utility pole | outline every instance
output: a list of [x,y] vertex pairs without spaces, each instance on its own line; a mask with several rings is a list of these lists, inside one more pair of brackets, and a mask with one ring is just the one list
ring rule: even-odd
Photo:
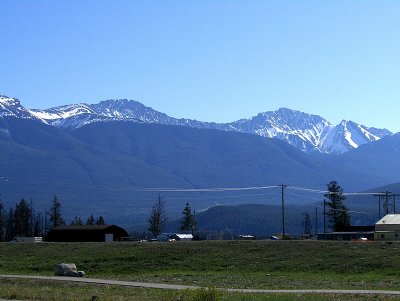
[[282,185],[284,184],[280,185],[281,187],[281,200],[282,206],[281,204],[282,210],[282,239],[286,238],[285,237],[285,222],[284,205],[284,188],[285,188],[288,186],[287,185]]
[[381,219],[381,195],[378,195],[379,203],[379,219]]
[[48,213],[46,208],[45,210],[44,217],[44,232],[46,236],[48,230],[47,228],[48,222],[47,217]]
[[374,194],[373,196],[375,197],[373,198],[378,197],[378,216],[380,220],[381,218],[381,196],[383,195],[379,194]]
[[394,212],[392,213],[396,214],[396,197],[400,197],[400,195],[398,194],[392,194],[393,200],[393,210]]
[[392,195],[393,201],[393,212],[395,215],[396,211],[396,204],[395,200],[396,196],[395,194]]
[[389,198],[393,197],[392,196],[392,192],[386,191],[383,197],[384,197],[385,200],[386,214],[389,214]]
[[318,232],[317,229],[318,231],[317,225],[318,227],[318,207],[316,207],[315,210],[315,236],[317,237]]
[[323,205],[323,216],[324,232],[324,236],[326,233],[326,202],[324,198]]

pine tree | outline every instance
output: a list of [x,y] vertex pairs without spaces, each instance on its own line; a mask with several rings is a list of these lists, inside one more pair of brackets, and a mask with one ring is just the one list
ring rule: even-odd
[[44,226],[44,219],[41,213],[39,213],[34,217],[33,222],[33,235],[36,237],[40,236],[44,236],[45,235]]
[[5,235],[6,241],[10,241],[13,240],[16,235],[15,226],[14,213],[13,208],[10,208],[7,216],[6,223],[6,233]]
[[325,203],[329,208],[327,213],[329,220],[332,225],[332,229],[337,232],[344,231],[350,224],[350,218],[347,207],[344,204],[345,197],[343,194],[343,190],[340,186],[336,181],[332,181],[327,184],[328,193],[324,196],[330,200]]
[[149,226],[149,232],[155,237],[163,232],[164,228],[166,227],[167,221],[167,217],[166,212],[165,203],[162,196],[159,194],[155,203],[152,208],[152,210],[150,216],[148,220]]
[[182,214],[183,215],[181,220],[180,221],[180,225],[179,230],[183,231],[192,232],[192,233],[196,230],[197,224],[194,216],[192,213],[192,211],[189,202],[187,202],[183,211]]
[[80,217],[76,216],[75,216],[70,225],[83,225],[83,223]]
[[32,226],[32,209],[28,203],[22,198],[20,202],[16,204],[15,210],[14,211],[15,233],[16,236],[31,236],[33,235]]
[[52,202],[52,206],[49,213],[51,215],[50,216],[49,220],[52,228],[59,227],[57,226],[65,225],[65,223],[62,217],[61,212],[61,204],[58,199],[56,195],[55,195]]
[[87,219],[86,224],[87,225],[94,225],[95,221],[94,217],[92,216],[94,215],[89,215],[91,216]]
[[102,216],[98,216],[100,217],[96,220],[95,224],[98,225],[105,225],[106,223],[103,217]]

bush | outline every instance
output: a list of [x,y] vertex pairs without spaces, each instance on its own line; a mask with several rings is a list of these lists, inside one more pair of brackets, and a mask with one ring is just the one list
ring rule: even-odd
[[178,293],[177,300],[182,301],[217,301],[222,300],[222,293],[215,288],[200,288],[202,289],[190,290],[186,290],[182,292]]

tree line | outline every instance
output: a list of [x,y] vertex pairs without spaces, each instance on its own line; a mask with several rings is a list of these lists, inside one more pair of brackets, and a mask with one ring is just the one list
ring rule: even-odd
[[[56,195],[52,200],[50,209],[43,212],[36,211],[33,200],[28,201],[23,198],[14,206],[6,210],[1,200],[0,201],[0,241],[12,241],[16,236],[30,237],[34,236],[36,237],[45,236],[47,232],[56,227],[61,226],[66,224],[61,212],[61,203]],[[101,216],[96,219],[93,215],[90,215],[86,221],[86,225],[101,225],[106,224],[105,219]],[[82,219],[76,216],[71,222],[70,225],[83,225]]]
[[[0,241],[11,241],[17,236],[45,236],[48,231],[58,226],[66,224],[61,212],[61,203],[55,195],[51,202],[50,210],[42,212],[36,212],[33,201],[29,202],[23,198],[13,207],[6,211],[0,199]],[[324,196],[329,200],[325,203],[328,208],[327,215],[330,228],[334,231],[344,231],[350,224],[350,216],[347,208],[344,204],[345,197],[343,194],[343,190],[336,181],[332,181],[326,185],[328,192]],[[152,207],[149,218],[147,221],[149,225],[148,230],[154,237],[164,232],[167,226],[168,221],[165,202],[163,197],[159,194]],[[179,231],[186,233],[194,233],[198,226],[195,211],[192,211],[190,204],[187,202],[182,212],[182,216],[179,222]],[[102,225],[107,223],[101,215],[97,219],[91,214],[84,223],[80,217],[75,216],[69,225]],[[305,212],[303,215],[302,227],[305,234],[311,234],[312,226],[311,218],[309,213]]]
[[[327,192],[323,196],[328,200],[324,202],[327,207],[327,212],[325,213],[328,220],[328,225],[334,232],[346,231],[346,229],[350,224],[350,216],[348,208],[344,204],[345,199],[343,188],[339,185],[337,181],[333,180],[327,184]],[[159,194],[152,208],[150,216],[148,220],[149,226],[148,231],[155,237],[163,232],[167,225],[168,221],[166,211],[165,202],[162,196]],[[181,219],[179,221],[179,230],[187,233],[189,232],[193,234],[197,229],[197,222],[195,212],[193,212],[188,201],[183,210]],[[312,221],[309,212],[303,212],[303,219],[301,225],[303,230],[303,234],[311,235],[312,227]]]

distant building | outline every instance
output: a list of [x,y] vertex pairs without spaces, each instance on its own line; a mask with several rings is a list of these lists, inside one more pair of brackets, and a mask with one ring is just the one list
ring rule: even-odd
[[170,233],[163,233],[157,236],[157,241],[189,241],[193,240],[193,236],[192,234],[188,234]]
[[240,234],[242,235],[236,235],[234,236],[234,240],[255,240],[255,236],[251,235],[244,235]]
[[222,231],[196,231],[194,234],[194,240],[223,240],[224,238],[224,232]]
[[346,240],[350,241],[351,240],[370,240],[374,239],[374,227],[373,225],[371,226],[349,226],[344,229],[345,230],[340,232],[318,233],[317,235],[317,239],[320,240],[335,240],[339,241]]
[[34,243],[41,243],[43,241],[42,238],[43,237],[27,237],[17,236],[11,241],[13,242],[17,242]]
[[107,242],[118,241],[122,237],[127,237],[128,233],[122,228],[115,225],[70,225],[68,226],[59,226],[48,232],[46,237],[46,241],[53,242]]
[[375,226],[375,237],[374,235],[375,240],[400,240],[400,214],[388,214],[378,221]]

